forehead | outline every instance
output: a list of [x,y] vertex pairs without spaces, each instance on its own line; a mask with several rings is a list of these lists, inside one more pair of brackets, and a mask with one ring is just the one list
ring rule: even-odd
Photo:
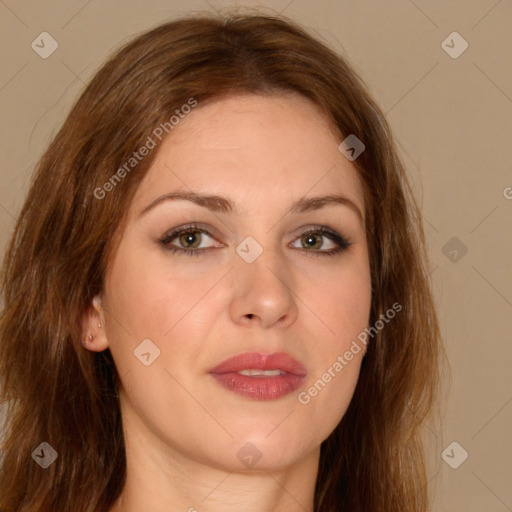
[[342,193],[349,196],[364,213],[363,192],[357,169],[338,150],[341,138],[327,120],[311,102],[298,94],[286,93],[272,96],[242,94],[220,99],[204,105],[199,104],[192,112],[183,117],[167,138],[160,143],[154,160],[135,195],[134,203],[137,208],[157,195],[178,190],[201,192],[231,197],[235,203],[237,213],[244,214],[278,209],[306,195]]

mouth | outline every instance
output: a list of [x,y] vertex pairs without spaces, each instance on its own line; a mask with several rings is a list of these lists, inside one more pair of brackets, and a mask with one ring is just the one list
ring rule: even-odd
[[298,361],[286,353],[280,353],[265,355],[260,353],[252,352],[237,355],[221,363],[209,372],[218,383],[226,389],[238,395],[257,400],[274,400],[293,392],[301,386],[307,374],[305,367]]

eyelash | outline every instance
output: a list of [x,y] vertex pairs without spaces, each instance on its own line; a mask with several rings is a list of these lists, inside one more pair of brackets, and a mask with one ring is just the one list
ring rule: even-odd
[[[346,250],[353,243],[335,231],[323,226],[313,226],[303,232],[296,238],[300,238],[308,234],[325,236],[338,245],[338,247],[327,251],[317,250],[299,249],[305,252],[308,257],[327,256],[333,256]],[[208,231],[193,223],[188,225],[179,227],[168,233],[158,240],[159,244],[167,250],[174,254],[182,256],[197,256],[208,249],[185,249],[177,247],[173,247],[169,245],[172,240],[180,235],[191,233],[202,233],[214,238]]]

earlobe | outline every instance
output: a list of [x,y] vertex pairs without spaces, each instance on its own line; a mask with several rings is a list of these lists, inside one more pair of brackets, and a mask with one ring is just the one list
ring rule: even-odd
[[105,332],[102,317],[101,298],[97,294],[92,300],[92,307],[89,307],[84,319],[84,324],[83,337],[81,341],[82,345],[88,350],[100,352],[108,348],[108,341]]

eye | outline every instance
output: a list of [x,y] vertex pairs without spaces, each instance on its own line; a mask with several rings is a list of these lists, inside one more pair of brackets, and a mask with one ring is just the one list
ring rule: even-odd
[[[179,227],[167,234],[159,240],[160,244],[173,253],[177,253],[191,255],[197,255],[204,250],[213,246],[206,246],[202,243],[205,235],[211,238],[213,238],[208,231],[192,223],[191,225]],[[175,239],[179,244],[176,248],[175,244],[171,244]]]
[[[306,249],[305,252],[308,256],[328,256],[340,253],[348,248],[352,243],[347,240],[346,238],[335,231],[323,226],[314,226],[303,232],[296,241],[301,244],[301,249]],[[326,244],[325,239],[329,239]]]
[[[339,233],[324,226],[312,226],[297,238],[295,243],[300,243],[301,246],[292,245],[292,247],[300,249],[308,256],[329,256],[340,253],[348,248],[352,243]],[[215,247],[215,245],[205,245],[205,236],[212,239],[214,237],[205,229],[200,227],[196,224],[192,224],[179,227],[164,235],[159,241],[160,245],[170,252],[184,256],[191,255],[199,256],[199,254],[210,248]]]

